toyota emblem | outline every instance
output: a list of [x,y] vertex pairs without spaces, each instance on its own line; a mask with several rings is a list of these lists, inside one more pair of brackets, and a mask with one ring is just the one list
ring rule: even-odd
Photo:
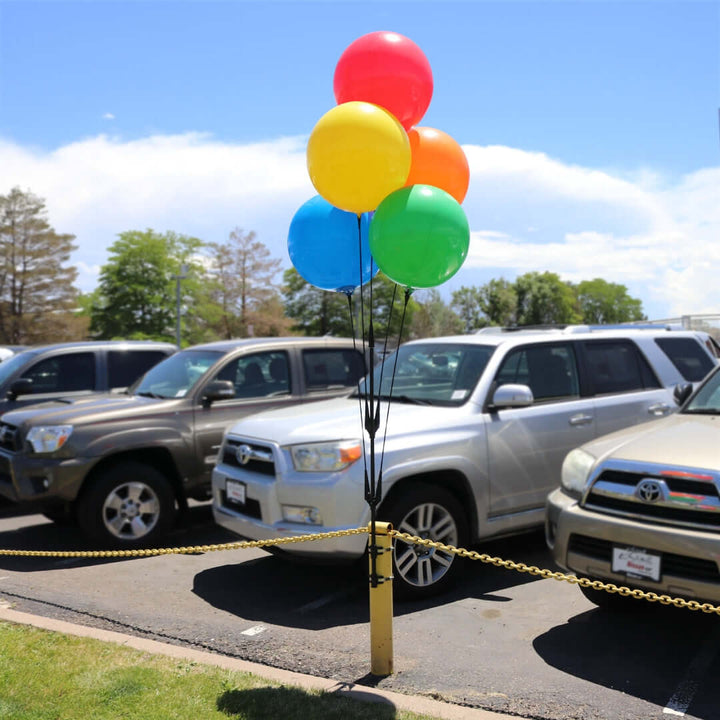
[[656,502],[664,497],[663,485],[658,481],[651,479],[644,479],[636,486],[636,496],[645,502],[652,503]]
[[236,450],[236,458],[239,464],[245,466],[251,460],[253,456],[253,452],[251,447],[246,444],[241,444]]

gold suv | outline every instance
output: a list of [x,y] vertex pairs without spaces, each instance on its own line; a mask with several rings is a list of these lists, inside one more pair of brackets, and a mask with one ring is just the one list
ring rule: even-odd
[[[720,603],[720,384],[720,369],[715,369],[673,416],[606,435],[569,452],[562,466],[561,487],[548,496],[545,537],[557,563],[578,575],[668,595]],[[580,587],[585,596],[602,607],[628,603],[628,599],[604,591]]]

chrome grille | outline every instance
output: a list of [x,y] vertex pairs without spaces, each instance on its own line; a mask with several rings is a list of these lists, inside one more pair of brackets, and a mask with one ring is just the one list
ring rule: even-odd
[[[222,463],[237,468],[269,476],[275,476],[275,468],[273,450],[270,446],[242,440],[238,438],[227,438],[223,448]],[[239,458],[243,458],[243,463]]]
[[0,422],[0,448],[7,451],[14,453],[20,449],[18,446],[18,428],[15,426],[4,422]]
[[609,461],[600,471],[593,481],[582,500],[582,505],[588,509],[636,519],[713,531],[720,529],[720,473],[710,470],[649,464],[626,461]]

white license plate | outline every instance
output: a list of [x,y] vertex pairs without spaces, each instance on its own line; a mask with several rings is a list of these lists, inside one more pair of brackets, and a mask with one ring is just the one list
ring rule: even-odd
[[243,483],[229,479],[226,479],[226,496],[228,501],[240,504],[245,504],[246,500],[246,485]]
[[661,556],[638,548],[613,546],[612,568],[613,572],[623,573],[630,577],[650,579],[656,581],[660,581],[661,569]]

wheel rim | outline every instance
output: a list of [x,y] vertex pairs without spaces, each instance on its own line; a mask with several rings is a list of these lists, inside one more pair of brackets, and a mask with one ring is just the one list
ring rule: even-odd
[[[403,581],[415,587],[427,587],[437,582],[447,574],[454,560],[454,554],[448,552],[411,543],[407,543],[397,540],[394,551],[396,571]],[[444,507],[435,503],[424,503],[410,510],[397,526],[398,531],[445,544],[456,546],[458,541],[458,529],[453,515]]]
[[146,484],[141,482],[127,482],[115,487],[105,500],[102,510],[102,517],[105,528],[115,538],[126,540],[132,540],[142,538],[151,532],[157,524],[160,517],[160,501],[154,490]]

